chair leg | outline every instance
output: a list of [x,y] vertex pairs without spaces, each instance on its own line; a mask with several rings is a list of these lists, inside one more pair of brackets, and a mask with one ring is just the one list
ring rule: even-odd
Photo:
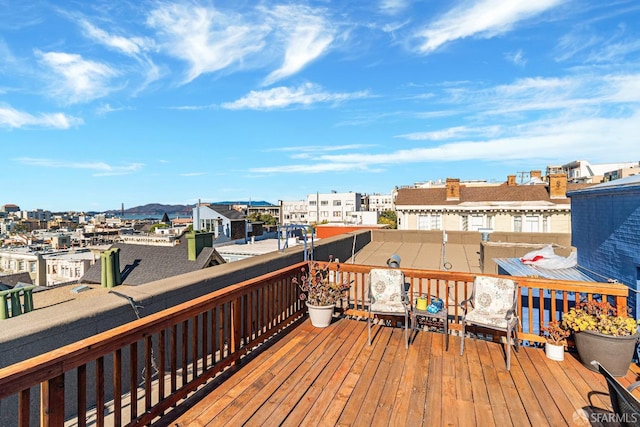
[[512,338],[512,330],[510,324],[507,329],[506,351],[506,367],[509,372],[510,368],[510,358],[511,348],[512,342],[511,344]]
[[368,327],[368,344],[370,347],[371,343],[371,315],[370,313],[367,319]]
[[407,348],[408,350],[409,344],[409,337],[408,330],[409,332],[408,326],[409,328],[408,318],[408,314],[409,313],[405,312],[405,320],[404,324],[405,334],[405,348]]
[[518,330],[519,326],[517,322],[515,325],[514,333],[515,345],[515,351],[518,352],[519,352],[519,347],[518,334]]
[[462,357],[464,348],[465,330],[465,323],[463,320],[462,325],[462,332],[461,339],[460,354]]

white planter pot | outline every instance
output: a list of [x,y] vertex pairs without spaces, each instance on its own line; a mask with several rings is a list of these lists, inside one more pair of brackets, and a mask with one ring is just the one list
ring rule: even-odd
[[564,361],[564,345],[557,345],[547,342],[545,345],[545,352],[547,357],[552,360],[559,361]]
[[333,317],[334,310],[335,304],[324,306],[315,306],[307,304],[308,309],[309,317],[313,326],[318,327],[326,327],[330,324]]

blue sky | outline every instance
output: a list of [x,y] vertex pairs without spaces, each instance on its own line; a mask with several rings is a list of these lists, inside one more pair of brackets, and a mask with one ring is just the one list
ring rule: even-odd
[[0,204],[15,203],[23,209],[76,210],[106,210],[152,203],[191,204],[200,200],[299,200],[314,192],[389,193],[393,187],[450,177],[504,181],[508,175],[581,159],[596,163],[640,161],[640,1],[485,0],[465,1],[370,0],[366,1],[44,1],[0,0],[0,179]]

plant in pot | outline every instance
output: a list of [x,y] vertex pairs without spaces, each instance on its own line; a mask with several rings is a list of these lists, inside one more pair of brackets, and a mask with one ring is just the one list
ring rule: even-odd
[[311,322],[315,327],[325,327],[329,325],[333,316],[334,309],[337,301],[345,296],[350,287],[347,283],[336,283],[335,278],[339,277],[339,274],[330,274],[329,264],[333,261],[333,256],[330,256],[329,263],[321,264],[315,261],[310,261],[306,269],[302,268],[302,274],[299,280],[296,276],[292,280],[293,283],[298,285],[301,291],[300,299],[306,302]]
[[565,328],[573,331],[576,348],[584,366],[591,370],[597,370],[590,362],[595,359],[608,370],[613,376],[624,376],[628,371],[638,339],[638,321],[631,317],[621,315],[606,301],[590,300],[579,304],[564,314],[562,323]]
[[548,358],[552,360],[560,361],[564,360],[564,348],[566,344],[566,339],[572,332],[566,329],[565,329],[559,321],[552,321],[546,326],[540,327],[545,338],[545,353]]

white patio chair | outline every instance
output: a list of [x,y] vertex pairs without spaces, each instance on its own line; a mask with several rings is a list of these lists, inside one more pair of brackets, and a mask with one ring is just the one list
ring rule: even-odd
[[410,303],[406,295],[404,274],[399,269],[372,269],[369,274],[369,295],[370,301],[368,313],[368,341],[371,346],[371,323],[375,315],[388,316],[404,316],[405,344],[408,349],[409,333],[408,324],[410,307]]

